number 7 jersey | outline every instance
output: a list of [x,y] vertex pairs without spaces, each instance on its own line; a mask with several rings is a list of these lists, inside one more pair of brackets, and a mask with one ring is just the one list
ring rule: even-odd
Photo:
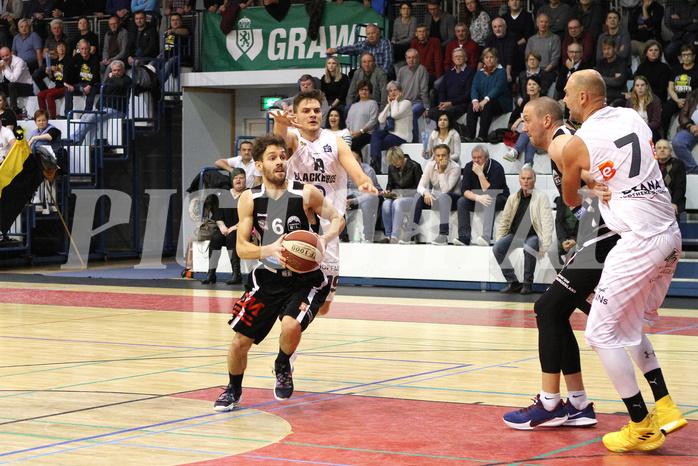
[[619,233],[632,232],[636,237],[649,238],[667,231],[676,221],[671,203],[671,198],[663,180],[656,158],[651,130],[634,109],[605,107],[588,118],[576,133],[584,142],[589,152],[590,160],[590,173],[596,181],[607,185],[612,195],[608,205],[600,203],[600,211],[610,229]]

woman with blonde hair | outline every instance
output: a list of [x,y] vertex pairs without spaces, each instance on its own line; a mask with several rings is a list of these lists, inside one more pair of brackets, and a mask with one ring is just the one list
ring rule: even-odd
[[398,147],[394,146],[388,149],[386,156],[389,163],[387,188],[379,194],[385,199],[382,206],[382,219],[386,237],[380,242],[387,243],[397,243],[400,235],[404,218],[410,211],[413,201],[413,197],[417,192],[417,188],[422,175],[422,169],[419,163],[415,162]]
[[349,87],[349,80],[347,76],[341,72],[339,61],[336,56],[331,56],[326,59],[325,73],[321,80],[321,89],[325,96],[330,107],[344,107]]
[[658,141],[660,136],[661,116],[661,102],[659,98],[653,94],[651,86],[647,78],[643,76],[639,75],[634,78],[632,90],[629,97],[626,102],[626,108],[632,108],[639,113],[642,118],[648,125],[652,131],[653,137],[653,141]]

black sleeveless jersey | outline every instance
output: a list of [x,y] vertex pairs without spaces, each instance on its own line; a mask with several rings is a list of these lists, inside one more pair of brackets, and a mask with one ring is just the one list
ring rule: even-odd
[[[586,197],[581,205],[570,209],[579,221],[579,225],[577,239],[577,243],[581,246],[591,240],[605,238],[610,232],[605,223],[598,209],[598,197]],[[551,158],[551,166],[554,183],[561,197],[562,195],[562,174],[555,162]],[[565,126],[561,126],[554,132],[553,139],[563,134],[574,135],[575,131]],[[586,186],[583,179],[582,187]]]
[[[319,228],[319,222],[316,214],[312,220],[313,224],[309,220],[303,207],[303,183],[289,181],[287,189],[277,200],[269,197],[263,184],[251,189],[254,204],[253,217],[253,224],[261,246],[272,244],[280,238],[283,234],[298,230],[309,230],[317,233]],[[283,268],[274,257],[260,259],[263,264],[271,268],[278,269]]]

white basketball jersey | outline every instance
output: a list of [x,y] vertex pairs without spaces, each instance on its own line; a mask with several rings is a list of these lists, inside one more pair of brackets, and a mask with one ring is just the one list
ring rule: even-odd
[[[298,147],[289,160],[288,164],[287,179],[294,181],[298,181],[316,186],[342,216],[346,212],[347,189],[347,173],[339,162],[337,142],[337,136],[321,128],[319,136],[315,141],[310,141],[302,137],[296,128],[288,128],[298,137]],[[339,275],[339,241],[336,240],[327,245],[326,253],[323,261],[324,269],[328,275]],[[329,220],[321,218],[321,225],[324,231],[329,227]]]
[[600,202],[600,211],[609,228],[617,233],[632,232],[636,237],[649,238],[665,232],[676,222],[671,202],[671,198],[663,180],[656,158],[651,131],[648,126],[634,109],[605,107],[592,115],[576,133],[586,144],[590,157],[590,173],[594,179],[607,185],[612,195],[608,205]]

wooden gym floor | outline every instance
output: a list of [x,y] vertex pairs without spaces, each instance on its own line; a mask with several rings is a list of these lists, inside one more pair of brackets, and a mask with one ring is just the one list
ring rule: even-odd
[[[595,353],[583,341],[584,315],[578,312],[572,317],[582,351],[582,362],[588,394],[596,407],[600,424],[592,428],[550,428],[526,433],[507,428],[500,419],[507,411],[528,405],[541,386],[533,303],[539,295],[504,300],[495,292],[341,287],[329,316],[315,320],[303,336],[294,376],[296,391],[291,399],[280,403],[273,398],[273,362],[278,350],[278,327],[250,354],[241,407],[227,413],[215,413],[211,406],[227,382],[226,353],[233,334],[226,324],[231,305],[243,289],[219,283],[211,288],[187,279],[135,280],[62,277],[59,269],[3,272],[0,294],[0,464],[60,465],[107,464],[130,465],[224,464],[247,465],[457,465],[478,464],[681,465],[698,464],[698,322],[696,300],[668,299],[660,313],[663,321],[649,332],[673,397],[690,422],[688,427],[671,435],[660,449],[647,453],[618,454],[607,451],[600,441],[603,435],[624,425],[628,418]],[[641,374],[638,379],[647,402],[653,398]]]

